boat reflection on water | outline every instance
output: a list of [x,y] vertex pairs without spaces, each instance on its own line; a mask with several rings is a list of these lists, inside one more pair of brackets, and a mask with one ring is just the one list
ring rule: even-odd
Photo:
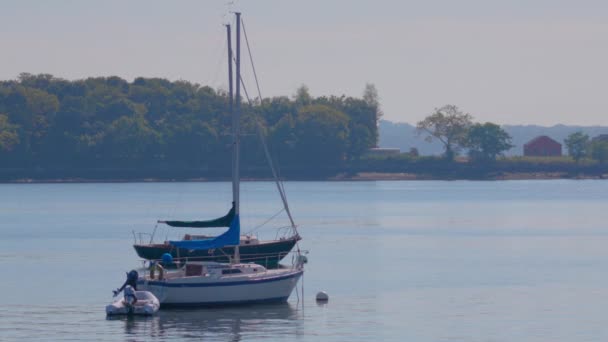
[[145,337],[150,340],[161,339],[199,340],[203,339],[208,340],[235,341],[256,339],[263,340],[283,339],[287,336],[299,336],[303,334],[303,317],[302,310],[287,303],[282,304],[241,306],[237,307],[194,309],[168,309],[159,311],[155,317],[122,317],[108,318],[108,320],[115,320],[124,321],[124,337],[134,336]]

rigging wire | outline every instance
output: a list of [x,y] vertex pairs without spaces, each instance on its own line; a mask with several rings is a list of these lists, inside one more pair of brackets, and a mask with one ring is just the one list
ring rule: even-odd
[[[275,182],[284,206],[285,211],[287,214],[294,232],[297,234],[297,228],[290,211],[287,200],[283,183],[278,177],[274,164],[270,155],[268,147],[263,135],[262,125],[258,116],[254,115],[254,116],[259,137],[262,142],[263,149],[267,160],[271,169]],[[261,105],[262,98],[254,62],[243,19],[241,17],[241,23],[252,68],[258,92],[258,96]],[[243,88],[250,106],[253,106],[252,102],[243,84]],[[241,77],[241,84],[243,82]]]
[[249,57],[250,57],[250,61],[255,81],[258,93],[258,97],[261,105],[262,101],[262,96],[258,80],[256,69],[254,64],[252,55],[245,27],[245,24],[241,17],[242,28],[244,35],[247,48]]
[[[267,160],[273,174],[273,177],[283,203],[284,209],[287,214],[291,224],[292,229],[293,229],[297,235],[297,228],[290,212],[285,193],[284,187],[277,174],[269,152],[268,147],[263,135],[263,127],[258,117],[254,113],[254,119],[259,137],[262,142],[263,149]],[[241,83],[246,97],[250,106],[253,107],[253,103],[247,91],[242,78],[241,79]]]
[[281,208],[278,212],[265,221],[247,232],[248,234],[251,233],[252,233],[265,225],[271,221],[284,211],[284,208]]

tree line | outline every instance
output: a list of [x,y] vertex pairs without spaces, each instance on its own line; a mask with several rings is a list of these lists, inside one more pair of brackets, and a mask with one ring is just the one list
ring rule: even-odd
[[[474,123],[471,115],[463,112],[455,105],[446,105],[436,110],[417,124],[417,133],[426,135],[427,141],[438,140],[444,145],[444,158],[451,162],[460,152],[465,151],[472,162],[485,163],[494,161],[506,151],[513,147],[512,138],[507,132],[498,125],[490,122],[483,123]],[[608,162],[608,139],[592,139],[587,135],[581,132],[575,132],[567,137],[564,142],[568,150],[568,154],[578,163],[585,158],[594,160],[602,164]]]
[[608,162],[608,139],[594,138],[596,139],[590,139],[589,135],[579,131],[571,134],[564,141],[568,149],[570,156],[578,163],[585,158],[590,158],[596,160],[602,164]]
[[472,115],[462,112],[456,105],[447,105],[436,109],[433,113],[417,124],[417,130],[419,134],[426,134],[426,141],[438,140],[444,145],[444,158],[451,162],[461,151],[466,150],[472,161],[477,162],[487,162],[492,161],[514,146],[511,143],[512,138],[507,132],[498,125],[490,122],[483,123],[474,123]]
[[[231,117],[227,92],[185,81],[171,81],[159,78],[137,78],[131,82],[118,77],[97,77],[71,81],[44,74],[37,75],[22,73],[17,80],[0,81],[0,168],[56,168],[60,169],[121,168],[187,168],[199,170],[202,178],[208,174],[227,174],[231,160]],[[368,149],[375,146],[378,138],[377,121],[381,114],[376,87],[367,83],[361,98],[341,96],[312,97],[304,85],[292,97],[283,96],[253,100],[252,105],[242,104],[242,129],[243,167],[252,169],[261,168],[266,165],[256,129],[260,128],[271,149],[272,155],[288,168],[304,172],[319,168],[336,169],[349,160],[357,159]]]
[[[192,178],[201,177],[220,178],[229,176],[231,160],[231,117],[227,92],[184,81],[171,81],[160,78],[136,78],[132,83],[118,77],[96,77],[71,81],[45,74],[35,75],[24,73],[16,80],[0,81],[0,179],[31,178]],[[242,126],[242,165],[245,176],[268,177],[269,173],[258,133],[262,133],[283,176],[316,178],[370,170],[384,172],[402,172],[413,168],[415,172],[448,174],[458,166],[460,174],[491,172],[499,167],[507,171],[570,168],[567,164],[549,166],[535,162],[511,160],[498,165],[495,160],[512,147],[511,136],[498,125],[490,122],[476,123],[471,116],[452,104],[440,107],[417,124],[417,132],[428,140],[438,140],[444,145],[443,157],[419,157],[415,150],[397,157],[370,157],[366,152],[378,142],[378,119],[382,114],[377,90],[373,84],[366,84],[361,98],[341,96],[312,97],[306,85],[301,87],[293,95],[243,101]],[[594,159],[602,164],[608,162],[608,142],[590,138],[579,131],[566,139],[565,144],[575,162]],[[473,168],[452,161],[461,153],[466,153]]]

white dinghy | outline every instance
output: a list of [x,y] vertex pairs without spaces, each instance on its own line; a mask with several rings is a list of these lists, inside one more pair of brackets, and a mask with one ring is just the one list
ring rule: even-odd
[[124,297],[106,306],[106,314],[110,316],[113,315],[153,315],[160,309],[160,302],[151,292],[145,291],[135,291],[132,287],[128,286],[124,290]]

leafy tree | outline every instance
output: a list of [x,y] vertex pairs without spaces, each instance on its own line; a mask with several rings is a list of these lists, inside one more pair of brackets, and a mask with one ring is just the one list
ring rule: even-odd
[[591,143],[591,154],[592,158],[598,161],[603,164],[604,163],[608,162],[608,141],[596,140]]
[[106,123],[110,123],[118,119],[123,116],[130,116],[134,115],[136,111],[134,103],[127,98],[119,89],[113,88],[108,88],[104,85],[97,86],[88,93],[86,106],[86,107],[95,114],[96,119]]
[[281,160],[288,161],[292,155],[297,143],[297,138],[295,134],[295,115],[286,114],[270,129],[270,140],[271,144],[277,147],[278,156]]
[[159,86],[155,83],[151,83],[148,86],[144,85],[135,84],[130,87],[129,98],[133,102],[141,104],[145,106],[147,113],[147,117],[151,122],[151,124],[155,126],[162,123],[164,119],[166,119],[169,113],[168,103],[169,101],[169,91],[166,87]]
[[166,158],[175,162],[191,166],[213,165],[215,161],[214,159],[218,153],[219,145],[219,138],[215,129],[208,124],[200,120],[194,120],[187,123],[173,124],[165,128],[164,134],[167,147]]
[[378,107],[360,99],[348,98],[341,98],[338,102],[334,102],[331,106],[341,111],[349,117],[349,141],[348,158],[352,160],[357,158],[364,154],[368,149],[376,146],[378,138],[377,119]]
[[430,141],[437,138],[444,146],[445,150],[444,157],[449,160],[453,160],[455,156],[461,148],[465,146],[467,141],[467,133],[472,124],[472,116],[461,112],[455,105],[446,105],[437,109],[436,108],[434,113],[428,116],[417,124],[417,130],[419,134],[424,133],[428,134],[425,140]]
[[567,146],[569,155],[577,162],[582,158],[586,156],[587,151],[589,143],[589,136],[580,131],[571,134],[566,138],[564,142]]
[[12,121],[20,125],[25,129],[39,135],[41,129],[46,128],[47,124],[54,118],[53,116],[59,108],[59,102],[56,96],[50,94],[45,91],[34,88],[28,88],[20,86],[12,87],[12,93],[7,102]]
[[303,106],[311,104],[312,100],[312,98],[310,94],[309,89],[306,85],[302,84],[296,91],[296,93],[294,96],[294,100],[297,106]]
[[149,126],[142,116],[129,117],[124,116],[111,123],[105,136],[104,146],[106,150],[106,156],[110,159],[122,160],[130,162],[136,162],[147,159],[149,161],[154,158],[148,158],[154,155],[154,148],[160,141],[158,133]]
[[8,116],[0,113],[0,152],[4,151],[7,152],[11,151],[15,145],[19,144],[19,136],[17,131],[18,127],[17,125],[10,124],[8,120]]
[[349,139],[348,156],[350,160],[355,159],[360,157],[369,149],[375,146],[376,139],[372,133],[367,126],[361,124],[353,123],[349,123]]
[[21,85],[26,87],[40,89],[48,89],[53,82],[58,80],[49,74],[42,74],[36,75],[28,73],[21,73],[18,78]]
[[330,107],[322,105],[310,105],[301,108],[297,114],[294,130],[296,140],[295,151],[295,156],[300,162],[311,163],[318,166],[331,165],[335,165],[341,163],[345,156],[348,146],[348,118],[345,114]]
[[372,83],[367,83],[365,86],[362,99],[370,106],[375,109],[376,116],[376,120],[378,120],[382,117],[383,113],[380,107],[380,98],[376,86]]
[[480,161],[489,161],[494,160],[505,151],[513,147],[511,143],[511,136],[498,125],[489,122],[484,124],[477,123],[470,127],[467,136],[467,141],[466,146],[469,150],[469,155],[472,159]]
[[261,115],[263,115],[267,122],[270,127],[274,126],[283,118],[289,115],[295,115],[296,110],[293,102],[286,96],[280,97],[274,97],[270,99],[264,99],[261,106],[260,111]]
[[57,97],[43,90],[32,88],[24,87],[20,85],[13,85],[10,89],[10,94],[5,105],[9,119],[13,123],[19,126],[20,145],[13,152],[18,159],[25,160],[28,155],[34,157],[33,159],[39,159],[41,152],[45,147],[49,129],[55,119],[55,115],[59,107],[59,102]]
[[366,83],[365,85],[362,99],[367,103],[370,105],[378,107],[380,103],[379,102],[379,97],[377,89],[373,83]]

